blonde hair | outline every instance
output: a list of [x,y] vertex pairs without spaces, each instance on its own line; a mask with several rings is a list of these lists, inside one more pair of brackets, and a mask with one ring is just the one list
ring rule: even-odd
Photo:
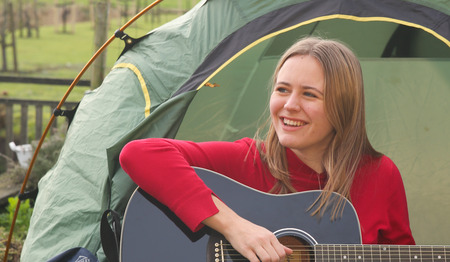
[[[307,37],[298,41],[287,50],[280,59],[273,75],[273,84],[275,83],[278,73],[286,60],[293,56],[300,55],[309,55],[315,58],[321,65],[325,76],[324,97],[325,111],[329,121],[334,129],[334,136],[324,154],[322,164],[328,179],[321,195],[318,200],[318,206],[314,213],[318,213],[327,205],[332,192],[336,192],[349,199],[351,186],[357,169],[364,155],[381,156],[371,145],[367,136],[365,124],[365,113],[363,80],[361,67],[359,61],[351,50],[343,44],[334,40],[327,40],[315,37]],[[257,139],[257,145],[263,160],[267,165],[272,175],[276,178],[277,182],[271,192],[276,193],[285,193],[296,192],[290,181],[286,156],[286,150],[280,143],[274,128],[270,120],[270,125],[264,141]],[[335,213],[339,208],[337,203],[334,208]]]

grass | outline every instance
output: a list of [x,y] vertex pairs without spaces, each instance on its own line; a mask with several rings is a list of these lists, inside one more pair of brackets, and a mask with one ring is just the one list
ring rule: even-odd
[[[16,37],[18,66],[20,72],[0,72],[0,75],[7,75],[50,78],[62,78],[73,80],[97,50],[94,47],[94,32],[92,22],[76,23],[74,28],[68,26],[70,33],[62,33],[60,28],[53,26],[46,26],[40,27],[39,37]],[[0,97],[23,99],[61,101],[69,86],[60,86],[36,84],[8,83],[0,83]],[[162,14],[159,22],[152,22],[151,13],[147,13],[124,31],[131,36],[137,38],[144,35],[153,29],[177,17],[175,14]],[[105,51],[107,58],[106,74],[108,72],[123,50],[124,44],[121,40],[115,39]],[[81,100],[88,87],[76,86],[65,101],[76,102]],[[114,35],[114,31],[125,23],[125,19],[114,19],[109,22],[108,38]],[[14,131],[17,135],[20,131],[20,107],[15,105],[14,110]],[[35,115],[34,110],[29,110],[29,124],[28,128],[30,140],[34,138],[34,127]],[[165,0],[160,4],[162,8],[177,8],[179,0]],[[44,113],[43,124],[48,122],[51,113],[48,108]],[[192,6],[194,1],[180,1],[184,4],[182,8]],[[90,69],[83,75],[82,79],[90,80],[91,75]],[[112,1],[112,6],[116,6],[124,1]],[[0,136],[5,136],[5,129],[0,130]],[[12,61],[9,61],[9,68],[12,69]],[[10,53],[7,58],[11,60]]]
[[[13,75],[37,77],[74,79],[96,51],[93,44],[94,34],[92,22],[82,22],[75,25],[73,32],[63,33],[61,29],[54,26],[40,27],[39,38],[33,37],[29,38],[25,37],[21,38],[16,33],[18,68],[20,72],[0,72],[0,75]],[[0,95],[5,92],[12,98],[35,99],[60,100],[67,88],[41,85],[19,84],[0,83]],[[151,30],[177,17],[175,14],[162,14],[159,22],[152,22],[150,11],[127,28],[124,32],[131,36],[137,38],[147,33]],[[106,72],[110,69],[122,51],[124,44],[121,40],[116,39],[106,48],[107,61]],[[158,5],[161,8],[178,8],[187,9],[193,6],[198,0],[165,0]],[[114,19],[109,22],[108,38],[114,35],[114,31],[122,26],[126,21],[122,19]],[[86,90],[83,86],[79,90],[70,96],[68,101],[78,101]],[[111,8],[118,8],[124,4],[123,0],[111,0]],[[9,70],[12,70],[12,55],[7,53]],[[41,0],[40,5],[53,4],[55,0]],[[88,70],[81,79],[90,79],[92,73]],[[87,6],[89,0],[77,1],[77,4]],[[131,3],[141,2],[141,9],[144,8],[142,1],[127,1]],[[72,27],[68,26],[68,31],[72,31]],[[66,1],[58,0],[62,3]]]
[[[9,83],[0,83],[0,94],[5,93],[8,95],[3,95],[3,97],[16,98],[28,99],[41,100],[60,100],[63,96],[68,87],[68,86],[49,85],[31,84]],[[82,98],[84,94],[89,88],[81,86],[78,86],[73,89],[67,101],[77,102]]]
[[[92,21],[78,23],[73,27],[68,25],[69,33],[62,33],[61,28],[53,26],[41,26],[39,30],[39,37],[19,37],[19,33],[16,34],[18,72],[0,72],[0,75],[51,78],[62,78],[72,80],[76,77],[95,52],[97,51],[94,47],[94,33]],[[0,83],[0,97],[40,100],[60,101],[66,92],[69,86],[60,86],[36,84]],[[132,37],[137,38],[144,35],[153,29],[177,17],[175,14],[162,14],[159,19],[152,19],[152,13],[148,12],[124,31]],[[124,42],[115,38],[105,51],[107,58],[106,75],[124,48]],[[159,8],[178,8],[187,9],[193,6],[198,1],[192,0],[165,0],[159,4]],[[79,102],[89,87],[76,86],[65,101],[72,102]],[[108,38],[114,35],[114,31],[122,26],[131,16],[126,19],[110,19],[109,26]],[[28,129],[30,141],[34,139],[35,111],[30,107],[28,118],[29,120]],[[13,129],[15,134],[20,133],[20,106],[14,106],[14,125]],[[51,114],[50,109],[44,109],[43,121],[44,125],[48,122]],[[123,4],[123,0],[111,0],[111,8],[118,8]],[[43,9],[46,4],[55,4],[54,0],[44,0],[39,2]],[[90,10],[86,6],[90,1],[76,1],[80,5],[85,5],[79,10]],[[12,55],[7,52],[8,68],[12,70]],[[81,79],[89,80],[92,73],[88,70]],[[0,129],[0,136],[5,136],[5,129]],[[2,114],[2,108],[0,108],[0,117]],[[66,0],[59,0],[60,4]]]
[[[63,78],[73,80],[79,73],[95,52],[93,42],[94,33],[90,22],[76,24],[76,32],[69,34],[64,34],[55,31],[55,28],[51,26],[41,28],[40,33],[40,38],[21,38],[17,40],[18,66],[20,71],[17,73],[7,72],[1,74],[6,75],[11,75],[50,78]],[[23,99],[41,100],[60,101],[70,86],[62,86],[35,84],[11,83],[0,83],[0,97]],[[122,51],[123,45],[122,41],[115,39],[106,50],[107,58],[107,71],[111,68]],[[82,86],[75,86],[66,101],[71,102],[77,102],[81,100],[84,94],[90,88]],[[141,24],[132,26],[127,33],[131,35],[141,36],[149,32],[148,28],[152,28],[159,25]],[[35,138],[35,111],[30,107],[28,118],[28,136],[30,141],[39,138]],[[15,123],[13,129],[15,134],[19,134],[20,130],[20,106],[13,106],[14,113],[13,122]],[[49,121],[51,112],[50,108],[44,108],[43,117],[44,126]],[[91,73],[89,70],[83,75],[82,79],[90,79]],[[5,136],[5,129],[0,129],[0,136]],[[115,30],[111,29],[109,35],[112,36]],[[166,17],[167,21],[175,17]],[[110,24],[119,23],[116,21],[112,21]],[[112,24],[109,28],[113,28]]]

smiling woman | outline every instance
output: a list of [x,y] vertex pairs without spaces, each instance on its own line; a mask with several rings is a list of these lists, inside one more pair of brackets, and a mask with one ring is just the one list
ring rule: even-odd
[[[246,138],[233,142],[209,142],[197,143],[186,141],[153,138],[129,142],[123,149],[120,156],[120,164],[136,184],[170,209],[194,232],[206,225],[223,235],[239,253],[251,261],[279,261],[292,253],[291,249],[278,242],[273,233],[239,216],[224,203],[199,179],[192,166],[210,169],[258,190],[279,194],[324,189],[317,200],[319,204],[313,214],[320,217],[331,202],[331,193],[335,192],[352,201],[361,223],[362,243],[397,244],[414,244],[409,223],[405,192],[399,171],[391,160],[373,149],[367,137],[364,118],[364,102],[362,76],[358,60],[346,46],[336,41],[307,37],[297,42],[282,55],[274,74],[274,88],[270,99],[271,123],[267,136],[263,140]],[[333,218],[337,217],[342,207],[342,201],[333,204]]]

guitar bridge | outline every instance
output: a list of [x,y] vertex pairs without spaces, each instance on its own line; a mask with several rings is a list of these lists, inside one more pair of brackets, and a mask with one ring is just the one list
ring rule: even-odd
[[232,247],[230,243],[219,233],[216,232],[211,234],[208,242],[207,255],[207,262],[212,262],[239,261],[246,261],[245,257],[244,257]]

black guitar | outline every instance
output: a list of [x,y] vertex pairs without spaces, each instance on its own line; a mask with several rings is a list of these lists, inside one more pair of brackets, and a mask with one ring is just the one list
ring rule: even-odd
[[[291,248],[294,252],[287,261],[334,261],[345,262],[356,261],[367,262],[371,261],[444,262],[450,261],[450,246],[412,246],[390,245],[361,245],[361,237],[359,223],[356,213],[352,205],[347,201],[343,210],[342,218],[331,220],[331,210],[326,210],[321,219],[310,215],[309,208],[319,195],[321,191],[312,191],[283,195],[268,194],[253,189],[212,171],[196,168],[196,172],[205,183],[229,206],[241,216],[272,231],[283,244]],[[165,261],[169,262],[182,261],[202,262],[247,261],[238,254],[220,234],[206,227],[195,233],[191,231],[167,208],[142,190],[138,188],[132,196],[127,206],[123,222],[121,243],[120,258],[122,262],[157,262]]]

